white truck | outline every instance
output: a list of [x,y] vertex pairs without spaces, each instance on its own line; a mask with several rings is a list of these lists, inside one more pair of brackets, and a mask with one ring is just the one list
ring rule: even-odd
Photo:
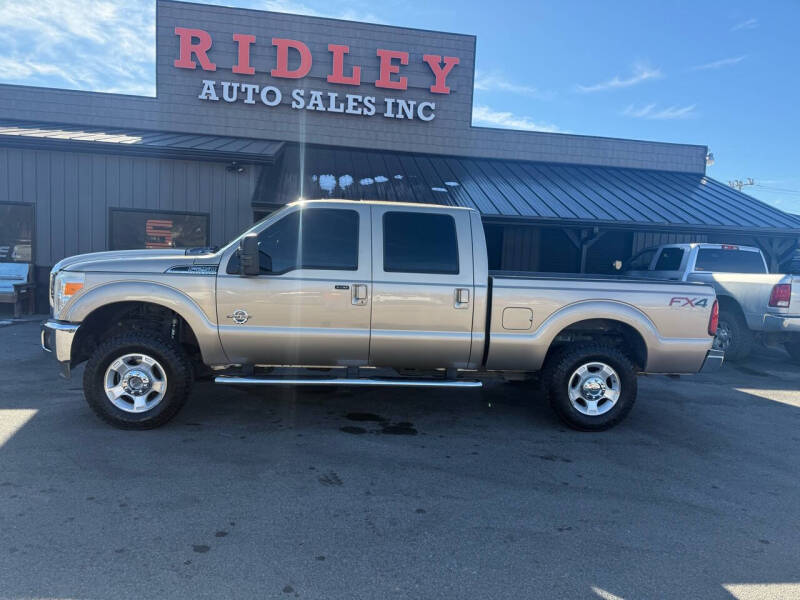
[[766,343],[782,343],[795,361],[800,363],[800,289],[793,275],[770,274],[762,252],[758,248],[728,244],[687,243],[683,244],[669,244],[643,250],[622,266],[626,276],[637,278],[650,278],[674,281],[706,283],[714,288],[719,302],[719,323],[713,347],[725,352],[726,359],[735,361],[747,358],[754,342],[759,338]]
[[175,415],[186,400],[194,377],[210,376],[222,384],[429,387],[477,388],[490,372],[517,378],[539,371],[554,410],[572,427],[587,430],[607,429],[625,418],[637,395],[637,373],[690,373],[719,367],[724,356],[711,348],[716,324],[716,300],[711,286],[681,282],[489,272],[483,226],[478,212],[462,208],[385,202],[301,201],[283,207],[219,250],[133,250],[75,256],[59,262],[51,271],[52,318],[42,326],[42,347],[53,352],[65,371],[86,360],[83,382],[86,401],[101,418],[120,428],[141,429],[159,426]]

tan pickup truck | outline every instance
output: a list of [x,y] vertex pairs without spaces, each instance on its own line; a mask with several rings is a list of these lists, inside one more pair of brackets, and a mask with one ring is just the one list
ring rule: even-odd
[[[637,395],[637,373],[691,373],[720,366],[723,353],[711,349],[718,309],[713,288],[703,284],[572,275],[561,276],[489,272],[483,227],[478,212],[462,208],[381,202],[301,201],[279,209],[221,249],[116,251],[76,256],[63,260],[51,270],[52,318],[42,326],[42,347],[53,352],[65,371],[86,360],[83,386],[88,404],[103,419],[120,428],[149,429],[169,421],[185,403],[195,378],[210,378],[220,384],[445,387],[478,388],[489,373],[517,379],[541,370],[540,384],[558,415],[570,426],[586,430],[608,429],[626,417]],[[531,384],[531,399],[537,398],[539,388]]]

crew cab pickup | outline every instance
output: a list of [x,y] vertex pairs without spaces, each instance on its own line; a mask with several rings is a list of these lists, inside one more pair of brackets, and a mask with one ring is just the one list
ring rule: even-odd
[[681,282],[489,272],[484,232],[479,214],[473,210],[432,205],[336,201],[300,201],[280,208],[220,250],[141,250],[96,253],[64,259],[51,272],[52,318],[42,325],[42,346],[55,354],[65,371],[86,360],[83,382],[86,401],[101,418],[118,427],[141,429],[159,426],[174,416],[186,401],[194,378],[210,377],[219,384],[347,386],[478,387],[491,371],[515,379],[542,370],[540,381],[558,415],[572,427],[587,430],[607,429],[626,417],[637,395],[637,373],[691,373],[720,366],[723,353],[711,349],[716,317],[716,298],[711,286]]
[[713,347],[724,352],[726,358],[733,361],[742,360],[748,356],[755,340],[759,338],[766,343],[783,343],[796,362],[800,362],[800,290],[793,275],[770,274],[762,252],[758,248],[728,244],[689,243],[685,244],[670,244],[643,250],[623,266],[626,275],[631,277],[700,282],[714,287],[719,303],[719,323]]

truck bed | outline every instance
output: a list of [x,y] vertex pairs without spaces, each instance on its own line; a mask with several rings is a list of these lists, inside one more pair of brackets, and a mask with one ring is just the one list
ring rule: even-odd
[[485,366],[490,369],[503,365],[506,369],[525,364],[540,367],[553,340],[561,334],[567,326],[582,323],[592,326],[604,320],[622,323],[634,330],[650,351],[642,368],[651,372],[697,372],[712,341],[706,332],[715,296],[713,289],[701,283],[629,278],[609,275],[491,271],[489,279],[488,347]]
[[[595,274],[573,273],[540,272],[534,271],[513,271],[489,270],[489,276],[493,279],[521,279],[544,280],[569,280],[605,282],[609,281],[654,283],[659,282],[665,284],[669,284],[682,283],[677,281],[667,280],[659,280],[640,277],[632,277],[616,274]],[[694,285],[704,285],[700,282],[688,282]]]

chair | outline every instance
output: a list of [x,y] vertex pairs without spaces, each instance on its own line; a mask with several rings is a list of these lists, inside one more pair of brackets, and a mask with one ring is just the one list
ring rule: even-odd
[[23,305],[27,304],[27,314],[33,314],[35,303],[35,283],[31,281],[34,266],[28,263],[0,262],[0,303],[7,303],[14,304],[14,318],[21,317]]

